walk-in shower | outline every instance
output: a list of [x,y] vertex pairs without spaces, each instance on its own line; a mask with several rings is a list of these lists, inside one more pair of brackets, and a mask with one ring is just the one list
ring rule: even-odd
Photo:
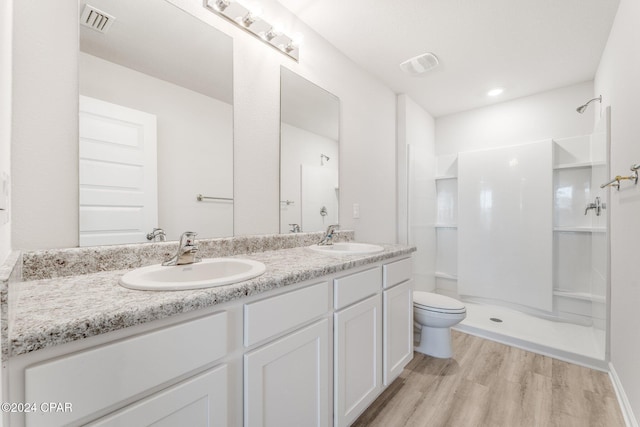
[[606,334],[608,318],[609,267],[608,198],[610,190],[600,186],[608,179],[609,111],[607,107],[593,134],[568,138],[546,140],[459,153],[438,158],[436,240],[436,292],[461,299],[467,307],[467,317],[457,329],[567,360],[605,369],[607,356]]

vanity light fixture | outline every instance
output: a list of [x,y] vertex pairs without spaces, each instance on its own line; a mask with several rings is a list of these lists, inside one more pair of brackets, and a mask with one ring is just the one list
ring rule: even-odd
[[212,12],[225,18],[240,28],[248,32],[274,48],[285,54],[296,61],[299,60],[301,37],[291,37],[287,35],[280,29],[278,25],[273,25],[263,19],[261,15],[262,14],[258,7],[248,7],[236,1],[230,0],[204,0],[204,7]]

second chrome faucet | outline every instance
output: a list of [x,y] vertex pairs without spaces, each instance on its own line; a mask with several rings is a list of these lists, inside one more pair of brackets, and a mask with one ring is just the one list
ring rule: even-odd
[[161,264],[164,266],[170,266],[190,264],[198,262],[202,259],[197,256],[198,248],[195,243],[195,237],[197,233],[189,231],[182,233],[180,240],[178,249],[175,255]]

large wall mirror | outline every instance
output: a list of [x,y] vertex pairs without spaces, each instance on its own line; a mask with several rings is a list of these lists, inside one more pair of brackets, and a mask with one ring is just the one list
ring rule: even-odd
[[164,0],[80,0],[80,50],[79,57],[80,119],[79,163],[80,213],[80,246],[142,242],[148,242],[147,235],[155,227],[163,228],[168,240],[175,240],[186,230],[196,231],[200,238],[233,236],[233,126],[232,39],[204,22]]
[[301,232],[323,231],[329,224],[338,224],[339,196],[339,127],[340,105],[339,98],[287,69],[281,67],[281,121],[280,144],[280,233]]

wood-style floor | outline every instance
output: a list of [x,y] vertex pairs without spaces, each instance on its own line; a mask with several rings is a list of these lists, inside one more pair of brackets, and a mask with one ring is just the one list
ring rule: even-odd
[[457,427],[461,426],[514,427],[534,426],[581,427],[593,426],[614,427],[625,425],[608,374],[462,333],[453,331],[454,359],[438,359],[417,353],[401,375],[378,398],[353,425],[391,427],[402,426]]

